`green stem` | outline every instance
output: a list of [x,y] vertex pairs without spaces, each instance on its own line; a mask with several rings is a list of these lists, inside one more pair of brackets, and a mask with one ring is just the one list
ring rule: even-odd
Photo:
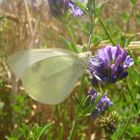
[[136,4],[134,4],[129,14],[129,18],[126,24],[125,33],[129,32],[129,28],[131,19],[136,8],[137,4],[137,1]]
[[116,138],[113,134],[112,139],[112,140],[116,140]]
[[[125,131],[127,128],[131,119],[131,116],[129,115],[127,120],[121,132],[120,132],[118,137],[116,138],[120,140],[123,135],[125,132]],[[133,109],[132,107],[129,114],[132,114],[133,110]]]
[[75,119],[73,122],[72,128],[70,132],[70,137],[69,135],[68,140],[73,140],[75,136],[77,127],[78,125],[78,119]]
[[107,29],[104,23],[100,17],[99,20],[99,21],[103,28],[111,43],[115,46],[115,44],[110,35],[110,34]]
[[121,138],[125,131],[130,121],[130,118],[128,118],[127,122],[125,124],[123,129],[117,139],[121,139]]
[[69,25],[66,23],[65,22],[65,26],[66,26],[70,36],[72,40],[72,44],[74,44],[72,46],[74,51],[77,53],[78,53],[78,51],[76,45],[76,41],[73,34],[71,29]]
[[96,12],[96,0],[93,1],[94,7],[93,13],[90,15],[91,20],[90,18],[90,22],[91,24],[90,29],[90,33],[88,43],[88,50],[90,50],[92,37],[93,35],[93,30],[95,22]]

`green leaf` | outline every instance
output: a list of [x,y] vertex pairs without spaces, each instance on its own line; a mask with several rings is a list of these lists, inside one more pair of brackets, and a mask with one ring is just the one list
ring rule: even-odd
[[137,2],[137,0],[131,0],[131,2],[134,6]]
[[130,18],[130,13],[126,12],[124,12],[121,14],[121,18],[125,24],[126,23],[127,23]]
[[81,2],[78,0],[76,0],[75,3],[79,8],[80,6],[80,10],[81,8],[85,13],[87,10],[87,8],[86,3],[82,2]]
[[90,106],[91,104],[91,103],[93,96],[87,96],[84,102],[84,107],[86,108]]
[[102,93],[97,96],[95,101],[94,102],[94,103],[90,109],[90,113],[92,113],[95,109],[96,106],[104,94]]
[[76,45],[76,41],[73,30],[72,31],[72,27],[67,24],[65,24],[67,28],[67,29],[72,41],[72,45],[73,51],[77,53],[78,51]]
[[90,115],[90,108],[92,107],[88,107],[84,109],[80,112],[79,117],[85,117]]
[[37,140],[40,140],[41,136],[54,124],[52,123],[50,123],[44,126],[44,127],[40,129],[40,132],[38,133]]
[[62,40],[64,44],[69,50],[73,51],[73,49],[72,44],[67,41],[63,36],[60,36],[60,37]]

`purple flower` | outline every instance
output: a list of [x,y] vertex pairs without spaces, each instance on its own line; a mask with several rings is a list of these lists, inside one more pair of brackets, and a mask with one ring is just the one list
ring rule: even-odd
[[[97,118],[100,114],[105,112],[108,108],[110,106],[113,104],[109,98],[107,97],[107,93],[105,93],[97,104],[94,111],[93,110],[92,116],[95,118]],[[88,95],[93,96],[92,101],[92,105],[94,103],[98,95],[98,93],[96,92],[97,91],[92,88],[90,88],[88,92]]]
[[70,1],[72,2],[69,2],[69,6],[73,15],[76,16],[82,16],[83,15],[83,11],[77,6],[73,3],[75,2]]
[[49,4],[50,10],[53,16],[56,17],[62,16],[68,11],[69,5],[70,0],[48,0]]
[[[48,0],[50,9],[51,12],[54,17],[57,17],[65,15],[68,11],[72,11],[70,12],[75,16],[81,16],[83,13],[83,11],[77,6],[76,5],[72,0]],[[82,2],[83,2],[83,0],[79,0]]]
[[98,50],[98,55],[95,57],[91,57],[89,61],[88,68],[93,78],[95,78],[99,80],[105,85],[110,83],[114,83],[118,80],[119,80],[123,79],[128,76],[127,68],[131,67],[134,63],[134,61],[127,53],[126,49],[120,49],[122,48],[118,45],[119,46],[107,46]]

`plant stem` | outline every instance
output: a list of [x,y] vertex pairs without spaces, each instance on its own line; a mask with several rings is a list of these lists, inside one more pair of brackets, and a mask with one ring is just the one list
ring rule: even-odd
[[78,119],[76,118],[73,122],[72,128],[70,132],[70,137],[69,135],[68,140],[73,140],[75,136],[77,127],[78,125]]
[[105,26],[105,25],[101,18],[99,18],[99,21],[103,28],[111,43],[115,46],[115,44],[110,35],[110,34]]
[[118,138],[117,136],[117,140],[119,139],[120,140],[123,135],[125,132],[128,126],[131,119],[132,119],[130,115],[131,113],[132,115],[133,109],[134,108],[131,108],[128,118],[126,121],[126,122],[121,132],[120,131]]
[[33,29],[31,21],[31,18],[28,6],[27,1],[28,0],[24,0],[25,8],[28,20],[29,25],[29,29],[32,36],[33,36]]
[[91,41],[93,34],[93,30],[95,21],[96,13],[96,0],[93,1],[94,9],[92,14],[91,12],[90,18],[90,22],[91,24],[90,29],[90,33],[88,43],[88,50],[90,50],[91,45]]
[[71,29],[69,25],[66,23],[65,22],[65,26],[66,26],[70,36],[71,37],[73,46],[72,46],[74,51],[77,53],[78,53],[78,51],[76,45],[76,41],[73,34]]
[[121,139],[121,138],[123,135],[130,121],[130,118],[128,118],[127,122],[125,124],[123,129],[117,139]]

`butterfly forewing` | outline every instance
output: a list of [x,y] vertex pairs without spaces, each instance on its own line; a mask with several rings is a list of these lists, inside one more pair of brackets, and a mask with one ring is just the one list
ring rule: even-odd
[[32,49],[19,52],[16,53],[8,58],[8,62],[11,68],[16,74],[19,77],[21,77],[25,70],[30,66],[35,63],[48,58],[56,56],[65,56],[70,54],[72,55],[76,55],[72,52],[67,50],[61,49],[51,48],[53,49]]

